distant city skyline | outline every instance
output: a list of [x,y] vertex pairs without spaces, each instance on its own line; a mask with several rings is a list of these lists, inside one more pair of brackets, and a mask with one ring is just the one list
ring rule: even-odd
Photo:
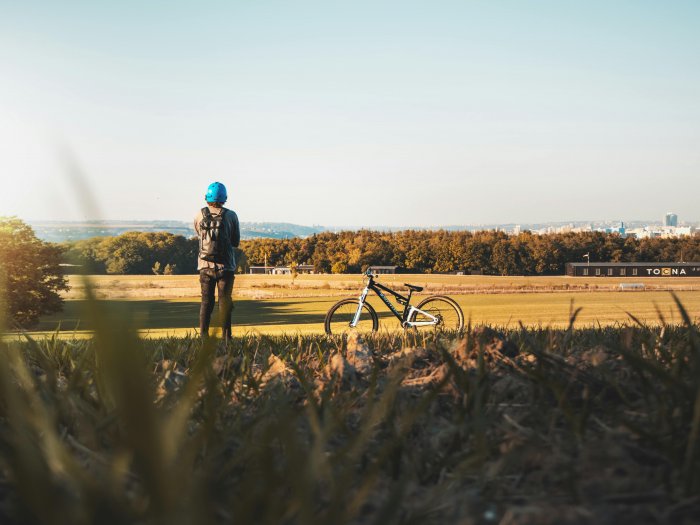
[[[406,229],[415,228],[428,229],[451,228],[473,228],[514,227],[512,226],[527,227],[535,225],[615,225],[619,224],[641,226],[667,226],[666,214],[660,219],[630,218],[626,219],[614,218],[599,218],[579,220],[571,220],[565,219],[549,221],[523,221],[517,222],[509,221],[486,223],[426,224],[422,225],[414,224],[332,224],[310,223],[306,224],[289,221],[241,221],[249,224],[290,224],[296,226],[334,230],[347,229],[347,230],[367,228],[372,229]],[[181,219],[164,217],[160,219],[139,219],[119,218],[109,219],[105,218],[95,219],[58,219],[54,218],[46,219],[28,216],[23,218],[31,224],[58,223],[74,224],[100,222],[115,224],[122,222],[126,224],[133,223],[162,223],[175,222],[190,223],[190,219]],[[700,227],[700,220],[694,221],[685,220],[673,214],[676,218],[674,226],[689,225]]]
[[[498,222],[496,223],[483,223],[439,224],[423,226],[427,227],[433,226],[438,227],[442,226],[449,227],[491,225],[517,225],[544,224],[641,224],[669,226],[663,218],[659,220],[634,218],[630,219],[606,218],[601,219],[573,220],[564,219],[553,221]],[[169,218],[155,219],[106,219],[102,218],[98,219],[42,219],[34,217],[27,217],[28,222],[45,223],[97,223],[102,222],[117,223],[121,222],[128,223],[137,223],[141,222],[148,223],[191,222],[187,220]],[[353,225],[331,224],[306,224],[302,226],[336,227],[351,226]],[[281,223],[276,221],[244,221],[248,223],[256,224]],[[700,224],[700,221],[689,221],[679,220],[676,224]],[[412,226],[410,225],[387,224],[377,226],[395,227]],[[285,220],[284,223],[291,224],[302,225]]]
[[[519,234],[526,230],[537,234],[591,231],[598,231],[638,237],[675,236],[693,235],[700,230],[700,222],[669,226],[664,224],[665,218],[661,221],[619,220],[587,221],[558,221],[543,223],[525,223],[477,224],[422,226],[405,226],[369,225],[359,227],[379,231],[397,231],[409,229],[433,230],[441,228],[454,231],[459,230],[468,230],[472,231],[497,229],[510,234]],[[189,221],[165,220],[151,221],[107,220],[89,221],[29,220],[29,224],[33,227],[39,238],[47,241],[58,242],[83,239],[96,236],[114,236],[130,231],[154,232],[161,231],[188,236],[194,235],[193,224]],[[304,237],[325,231],[337,232],[358,229],[358,227],[338,225],[301,225],[290,223],[264,222],[251,222],[241,221],[242,239],[261,237],[279,238]]]
[[[684,0],[655,3],[630,0],[569,3],[554,1],[387,2],[362,0],[341,4],[318,0],[255,2],[187,1],[167,3],[27,0],[1,3],[0,16],[0,214],[32,219],[189,220],[202,204],[205,188],[216,179],[226,184],[240,220],[329,225],[419,227],[469,224],[528,223],[662,217],[671,209],[683,221],[700,222],[700,157],[697,152],[700,130],[700,3]],[[89,212],[77,199],[82,190],[65,173],[65,151],[75,156],[94,198]]]

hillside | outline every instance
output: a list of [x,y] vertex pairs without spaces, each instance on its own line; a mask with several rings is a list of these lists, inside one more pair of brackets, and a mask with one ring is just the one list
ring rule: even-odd
[[[51,242],[75,241],[95,237],[107,237],[116,236],[129,231],[150,232],[167,232],[190,237],[194,235],[194,230],[191,223],[182,221],[40,221],[28,221],[40,239]],[[241,222],[241,239],[266,238],[283,239],[297,237],[305,237],[326,230],[322,227],[317,226],[311,227],[287,223],[265,222]]]

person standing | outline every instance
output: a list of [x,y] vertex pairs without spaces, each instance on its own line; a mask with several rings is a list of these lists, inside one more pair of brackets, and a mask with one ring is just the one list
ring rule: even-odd
[[194,220],[194,227],[199,239],[198,269],[201,287],[201,300],[199,322],[200,336],[205,340],[209,335],[209,328],[215,300],[215,290],[218,290],[219,313],[223,340],[228,341],[231,337],[232,294],[236,264],[234,249],[238,247],[240,242],[240,228],[237,214],[232,210],[223,207],[228,197],[226,188],[221,182],[213,182],[208,186],[205,196],[207,205],[198,212]]

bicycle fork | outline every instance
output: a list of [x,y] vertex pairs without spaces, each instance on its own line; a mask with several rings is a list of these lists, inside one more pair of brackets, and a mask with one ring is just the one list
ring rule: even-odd
[[355,328],[359,321],[362,309],[367,295],[369,291],[369,287],[367,285],[363,290],[359,298],[359,302],[357,310],[350,324],[350,328]]

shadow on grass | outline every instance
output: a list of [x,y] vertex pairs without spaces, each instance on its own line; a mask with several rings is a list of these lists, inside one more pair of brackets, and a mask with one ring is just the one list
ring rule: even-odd
[[[145,300],[100,300],[110,319],[125,321],[140,329],[177,329],[194,328],[198,326],[200,302],[195,300],[189,301]],[[244,326],[289,326],[292,331],[295,325],[303,325],[318,324],[321,328],[327,311],[336,299],[323,299],[298,302],[268,300],[234,299],[233,325]],[[94,329],[87,320],[89,316],[85,314],[89,302],[82,300],[66,301],[63,311],[55,315],[44,317],[34,331],[55,331],[60,325],[61,331],[86,330]],[[392,318],[388,311],[377,311],[381,320]],[[211,323],[216,324],[217,310],[215,308]]]

